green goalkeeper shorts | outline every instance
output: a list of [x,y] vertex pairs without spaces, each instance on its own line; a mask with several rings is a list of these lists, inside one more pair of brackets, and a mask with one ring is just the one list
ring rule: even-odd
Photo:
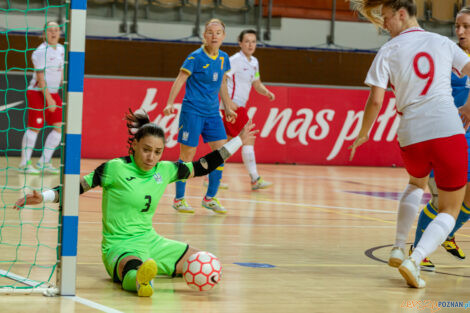
[[105,251],[103,251],[102,258],[103,262],[108,273],[113,279],[115,281],[120,281],[117,275],[117,262],[124,256],[135,256],[144,261],[149,258],[155,259],[158,267],[158,274],[172,276],[176,276],[176,265],[186,252],[189,246],[185,243],[165,238],[154,232],[147,235],[121,241],[112,245]]

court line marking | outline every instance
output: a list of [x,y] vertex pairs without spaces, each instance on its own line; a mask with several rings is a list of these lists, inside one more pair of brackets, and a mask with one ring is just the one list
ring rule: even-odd
[[[242,199],[224,198],[218,198],[219,200],[234,201],[252,203],[260,203],[271,204],[284,205],[304,207],[307,208],[328,213],[334,213],[340,215],[358,218],[359,219],[377,221],[389,224],[395,225],[397,222],[388,221],[383,219],[365,216],[358,215],[358,214],[339,212],[334,210],[349,210],[367,212],[381,213],[388,214],[398,214],[394,211],[374,210],[370,209],[352,208],[332,206],[320,205],[314,205],[301,203],[263,200]],[[190,199],[194,198],[198,199],[201,197],[193,196],[186,196],[186,198]],[[92,190],[92,192],[101,193],[101,190]],[[173,198],[173,195],[164,195],[162,196],[167,197]]]
[[[366,177],[368,176],[360,177],[355,176],[353,177],[347,177],[325,176],[309,176],[303,175],[281,174],[273,174],[265,173],[262,177],[283,178],[290,178],[313,179],[337,180],[345,181],[343,180],[356,180],[375,181],[373,180],[382,181],[405,181],[410,178],[404,175],[403,177]],[[224,177],[249,177],[245,174],[226,174],[224,171]],[[81,171],[80,174],[88,174],[92,171]]]
[[[263,227],[296,227],[319,228],[394,228],[394,226],[378,225],[328,225],[298,224],[268,224],[256,224],[256,226]],[[243,223],[235,223],[237,224],[229,223],[196,223],[184,222],[185,225],[198,226],[253,226],[253,224]],[[181,224],[180,220],[175,222],[153,222],[152,225],[172,225]],[[102,221],[80,221],[79,224],[102,224]],[[44,222],[40,225],[57,225],[57,222]],[[11,223],[18,222],[17,220],[5,220],[6,223]],[[24,223],[33,223],[38,221],[29,221],[23,220]],[[19,227],[19,225],[15,225],[15,227]]]
[[[346,207],[311,204],[278,201],[272,200],[262,200],[246,199],[230,198],[220,197],[217,199],[221,200],[237,202],[254,203],[269,204],[273,204],[295,206],[304,207],[318,209],[316,208],[325,209],[350,210],[354,211],[371,212],[376,213],[393,214],[397,214],[397,211],[383,210],[379,210],[359,208],[352,208]],[[192,199],[199,199],[202,197],[196,196],[185,196],[185,198]],[[88,193],[102,193],[102,190],[91,190],[87,192]],[[163,197],[170,198],[174,198],[173,195],[164,194]],[[397,201],[391,199],[383,199],[388,200]],[[86,193],[84,194],[86,197]]]
[[[396,225],[396,221],[389,221],[382,219],[373,217],[358,215],[359,214],[340,212],[335,210],[342,210],[346,211],[350,210],[354,211],[367,212],[379,213],[388,214],[398,214],[394,211],[379,210],[356,208],[351,208],[335,206],[319,205],[314,205],[302,203],[289,202],[285,202],[272,200],[260,200],[246,199],[224,198],[218,198],[227,201],[241,202],[252,203],[259,203],[272,204],[283,205],[296,206],[308,208],[328,213],[333,213],[345,216],[359,218],[357,219],[376,221],[393,225]],[[91,190],[87,193],[97,193],[101,194],[103,190]],[[195,196],[186,196],[186,198],[193,199],[198,199],[201,197]],[[173,196],[164,194],[163,197],[169,198],[173,198]],[[469,235],[460,234],[461,236],[470,237]],[[299,226],[298,224],[293,226]],[[90,222],[84,222],[87,223],[92,223]],[[279,225],[273,225],[276,226],[281,226]]]
[[[296,264],[288,263],[284,264],[271,264],[277,267],[379,267],[383,268],[383,264],[340,264],[322,263],[316,264],[312,263],[308,264]],[[459,269],[463,269],[470,268],[470,265],[439,265],[439,268]],[[102,262],[77,262],[77,265],[102,265]],[[233,263],[221,263],[224,268],[233,266],[238,265]],[[441,272],[437,271],[436,273],[442,274],[446,274],[454,276],[460,276],[462,275]],[[382,263],[388,263],[385,261],[377,258],[376,260]],[[167,276],[161,276],[163,277],[170,278]],[[465,277],[470,277],[470,276],[462,276]]]
[[[367,257],[375,261],[377,261],[383,263],[388,264],[388,261],[381,259],[373,254],[377,250],[393,246],[393,244],[389,244],[387,245],[378,246],[367,249],[364,253]],[[430,273],[442,274],[445,275],[459,277],[470,278],[470,276],[468,275],[457,274],[439,271],[436,270],[432,272],[429,272],[421,270],[421,273],[425,272]],[[453,266],[439,265],[439,268],[469,268],[470,266],[468,265],[457,266]],[[412,243],[407,243],[408,246]]]
[[[368,212],[387,214],[398,214],[394,211],[379,210],[356,208],[351,208],[335,206],[319,205],[306,204],[304,203],[287,202],[271,200],[260,200],[246,199],[224,198],[218,198],[222,200],[238,202],[255,203],[273,204],[294,206],[303,207],[320,211],[328,213],[333,213],[345,216],[359,218],[357,219],[376,221],[393,225],[396,225],[396,221],[388,221],[383,219],[355,214],[353,213],[339,212],[335,210],[351,211]],[[97,193],[101,194],[103,190],[90,190],[89,193]],[[186,198],[193,199],[198,199],[201,197],[193,196],[186,196]],[[164,194],[163,197],[169,198],[173,198],[173,196]],[[470,237],[469,235],[460,234],[461,236]]]
[[[274,204],[283,205],[296,206],[308,208],[328,213],[334,213],[340,215],[359,218],[359,219],[368,220],[379,221],[381,222],[395,225],[397,223],[378,218],[363,216],[357,214],[340,212],[334,210],[348,210],[379,213],[392,214],[397,214],[397,211],[389,211],[377,210],[354,208],[338,207],[334,206],[318,205],[313,205],[301,203],[290,202],[286,202],[266,200],[254,200],[238,199],[218,198],[218,199],[230,201],[250,202],[261,203]],[[192,197],[186,197],[189,198],[200,198],[199,197]]]
[[78,296],[63,296],[64,298],[68,298],[74,301],[97,310],[108,313],[123,313],[123,312],[106,306]]

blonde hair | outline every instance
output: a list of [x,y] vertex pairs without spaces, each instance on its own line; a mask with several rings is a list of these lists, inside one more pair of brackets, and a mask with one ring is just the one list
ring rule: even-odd
[[363,15],[372,23],[379,28],[383,28],[383,18],[381,12],[383,7],[389,7],[396,11],[402,8],[406,9],[410,17],[414,17],[417,13],[417,9],[416,4],[414,0],[350,0],[353,9],[359,12]]
[[51,27],[60,27],[60,26],[57,22],[53,21],[49,21],[45,23],[43,30],[44,33],[48,31],[46,30]]
[[49,21],[47,22],[46,22],[43,29],[42,37],[43,41],[48,43],[47,36],[47,32],[48,28],[53,27],[59,27],[60,29],[60,25],[57,22],[53,21]]
[[213,18],[211,19],[205,23],[205,32],[207,29],[208,25],[213,24],[211,23],[216,23],[221,25],[223,29],[224,33],[225,31],[225,25],[220,19],[216,18]]
[[460,14],[470,14],[470,6],[465,6],[467,7],[463,7],[457,14],[457,15]]

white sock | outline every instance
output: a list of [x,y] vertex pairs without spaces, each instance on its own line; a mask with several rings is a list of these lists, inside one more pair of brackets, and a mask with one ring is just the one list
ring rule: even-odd
[[24,135],[22,140],[21,161],[20,166],[25,166],[27,162],[31,159],[32,152],[35,145],[38,134],[38,133],[33,131],[29,129],[27,129]]
[[420,204],[424,191],[424,190],[412,184],[408,184],[404,191],[402,195],[399,203],[397,220],[396,233],[395,246],[404,249],[407,241],[409,232],[416,217],[418,213]]
[[424,258],[428,256],[436,250],[438,246],[442,244],[446,239],[449,234],[453,229],[455,225],[455,219],[452,215],[445,213],[439,213],[433,221],[428,225],[423,234],[421,238],[413,252],[411,258],[415,260],[417,266],[419,266],[421,262]]
[[259,177],[259,175],[257,171],[256,158],[255,160],[254,146],[252,145],[244,145],[242,148],[242,158],[246,168],[251,178],[252,182],[257,180]]
[[52,130],[47,137],[44,145],[43,152],[39,160],[39,163],[43,164],[45,163],[49,163],[55,150],[60,143],[61,139],[61,133],[54,130]]

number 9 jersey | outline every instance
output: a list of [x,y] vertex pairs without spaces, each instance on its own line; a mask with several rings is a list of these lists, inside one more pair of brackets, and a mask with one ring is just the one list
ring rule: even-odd
[[398,114],[402,115],[398,132],[398,141],[402,147],[431,139],[447,137],[458,134],[463,134],[464,130],[452,97],[451,80],[451,73],[452,69],[460,72],[470,59],[457,45],[446,37],[433,33],[427,32],[417,26],[406,30],[383,45],[377,54],[370,68],[365,81],[367,85],[386,89],[389,83],[394,91],[396,98],[396,106]]

